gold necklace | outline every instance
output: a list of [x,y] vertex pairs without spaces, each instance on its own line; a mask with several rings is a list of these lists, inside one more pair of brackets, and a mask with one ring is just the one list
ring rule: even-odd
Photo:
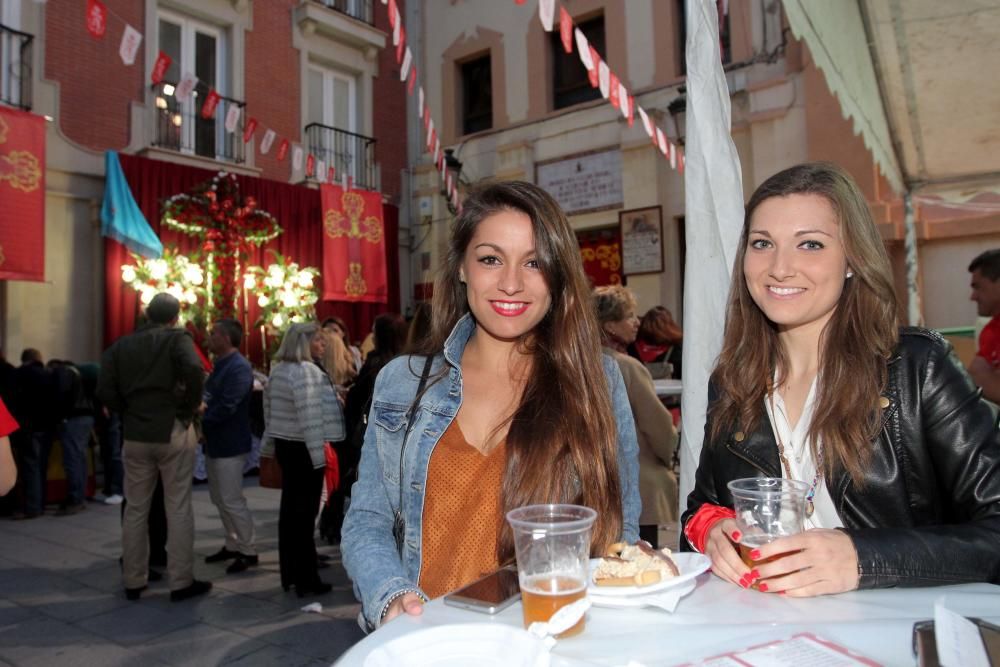
[[[805,499],[806,504],[805,513],[807,518],[811,518],[815,510],[814,499],[823,466],[823,455],[822,446],[817,453],[818,461],[817,460],[816,471],[812,483]],[[792,476],[791,467],[786,455],[785,450],[776,421],[776,411],[773,398],[773,391],[768,395],[774,426],[773,430],[777,442],[779,457],[783,465],[786,474],[791,480]]]

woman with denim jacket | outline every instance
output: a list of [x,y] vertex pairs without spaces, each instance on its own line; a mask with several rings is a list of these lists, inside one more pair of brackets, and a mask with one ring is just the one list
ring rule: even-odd
[[[710,384],[705,443],[684,517],[684,547],[710,555],[713,573],[739,586],[803,597],[868,588],[1000,581],[1000,441],[995,410],[985,402],[941,335],[925,329],[898,326],[893,276],[884,244],[859,188],[841,168],[823,162],[794,166],[767,179],[749,199],[732,281],[722,350]],[[794,478],[807,484],[805,531],[750,549],[746,565],[734,546],[743,539],[735,522],[729,480],[760,476]]]
[[637,540],[639,508],[636,433],[621,375],[614,361],[600,352],[600,338],[576,240],[567,219],[551,196],[537,186],[518,181],[485,185],[469,195],[454,226],[445,263],[434,291],[432,332],[417,353],[390,361],[377,378],[358,475],[342,534],[342,559],[363,606],[363,618],[370,629],[402,613],[420,614],[423,602],[459,587],[514,559],[512,535],[504,517],[508,510],[533,503],[568,502],[590,506],[599,512],[593,529],[592,550],[599,553],[618,540]]

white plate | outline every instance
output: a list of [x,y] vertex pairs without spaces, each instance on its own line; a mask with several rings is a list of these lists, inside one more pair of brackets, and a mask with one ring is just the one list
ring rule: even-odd
[[510,665],[523,665],[527,667],[548,667],[550,660],[550,653],[544,642],[523,629],[506,625],[482,623],[449,624],[416,631],[394,639],[372,651],[364,660],[364,667],[485,667],[506,667]]
[[665,580],[646,586],[598,586],[592,581],[593,573],[600,559],[590,559],[591,579],[588,589],[589,593],[602,598],[640,596],[669,589],[683,585],[709,569],[711,565],[710,559],[702,554],[690,552],[675,552],[671,554],[680,572],[680,576]]
[[676,606],[672,601],[675,596],[679,600],[692,592],[696,587],[696,581],[688,580],[686,584],[653,594],[636,595],[628,597],[605,597],[595,594],[593,587],[588,596],[594,606],[616,608],[654,607],[664,608],[672,612]]

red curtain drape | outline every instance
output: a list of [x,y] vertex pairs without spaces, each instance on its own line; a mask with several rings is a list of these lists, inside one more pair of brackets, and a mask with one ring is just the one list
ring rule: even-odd
[[[274,215],[285,231],[269,244],[251,250],[248,263],[265,267],[273,261],[267,250],[274,249],[301,266],[322,267],[322,215],[319,190],[255,177],[237,175],[242,196],[253,195],[259,208]],[[167,246],[175,246],[183,252],[199,249],[201,241],[162,227],[160,221],[162,204],[170,196],[184,192],[215,175],[212,171],[135,156],[120,155],[121,165],[136,202],[150,224]],[[319,320],[335,314],[347,322],[352,340],[359,341],[370,331],[375,316],[383,312],[399,312],[400,304],[398,273],[398,208],[386,204],[384,214],[384,226],[389,272],[388,304],[364,304],[328,301],[318,301],[316,309]],[[139,308],[138,296],[121,282],[121,266],[129,261],[128,251],[118,242],[105,238],[105,301],[104,342],[107,347],[120,336],[133,331]],[[247,331],[248,356],[254,364],[261,365],[263,360],[262,342],[259,330]],[[251,298],[245,320],[251,325],[260,313],[255,302]]]

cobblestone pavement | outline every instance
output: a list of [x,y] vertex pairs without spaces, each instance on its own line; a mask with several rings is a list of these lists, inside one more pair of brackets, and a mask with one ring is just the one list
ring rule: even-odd
[[[112,667],[120,665],[280,665],[293,667],[328,665],[363,636],[355,621],[359,608],[341,563],[338,548],[318,541],[319,552],[330,555],[330,567],[320,571],[321,577],[334,585],[331,594],[303,599],[280,589],[277,548],[278,491],[259,488],[255,479],[246,479],[246,494],[256,522],[260,565],[238,575],[225,574],[226,563],[206,565],[203,557],[218,550],[222,544],[221,522],[204,485],[194,486],[196,578],[212,581],[215,586],[207,596],[172,604],[166,581],[151,583],[138,602],[126,601],[118,561],[121,550],[119,507],[90,502],[85,512],[61,518],[50,513],[27,522],[0,519],[0,665],[52,667]],[[323,605],[322,614],[301,612],[302,605],[315,601]]]

